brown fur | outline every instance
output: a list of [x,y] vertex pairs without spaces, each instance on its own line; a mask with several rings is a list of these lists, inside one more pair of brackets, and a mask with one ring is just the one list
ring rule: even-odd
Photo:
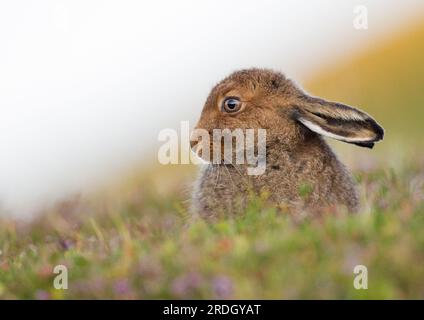
[[[257,176],[248,176],[246,165],[219,164],[209,164],[202,169],[193,193],[192,210],[204,217],[215,217],[222,214],[235,214],[244,210],[250,193],[268,192],[271,202],[288,208],[291,212],[313,214],[326,206],[345,205],[351,212],[358,208],[358,196],[349,173],[319,134],[315,127],[334,138],[362,146],[371,147],[383,137],[383,129],[367,114],[352,107],[309,96],[282,74],[271,70],[257,69],[250,69],[235,72],[215,86],[208,97],[196,128],[205,129],[211,133],[213,129],[267,129],[267,168],[264,174]],[[224,97],[237,96],[242,102],[242,109],[235,114],[223,112],[221,107]],[[300,190],[306,186],[311,191],[304,195]]]

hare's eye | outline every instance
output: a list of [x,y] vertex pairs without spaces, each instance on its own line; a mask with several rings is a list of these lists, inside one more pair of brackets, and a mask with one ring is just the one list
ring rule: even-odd
[[228,97],[223,101],[222,110],[228,113],[233,113],[239,111],[241,108],[241,101],[236,97]]

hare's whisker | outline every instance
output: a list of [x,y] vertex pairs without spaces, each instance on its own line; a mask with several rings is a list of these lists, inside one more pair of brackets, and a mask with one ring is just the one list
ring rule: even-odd
[[229,177],[231,181],[233,186],[236,187],[236,186],[233,180],[230,172],[226,165],[223,165],[225,169],[228,174]]
[[218,165],[216,165],[217,171],[216,179],[214,189],[214,191],[217,187],[219,182],[220,176],[220,166]]

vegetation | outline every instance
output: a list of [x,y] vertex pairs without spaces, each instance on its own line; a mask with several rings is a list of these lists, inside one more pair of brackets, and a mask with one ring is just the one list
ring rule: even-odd
[[[396,40],[368,52],[350,63],[339,66],[310,82],[307,87],[317,94],[364,108],[381,121],[387,132],[386,139],[372,151],[350,146],[338,148],[343,159],[353,171],[361,192],[363,206],[359,214],[351,215],[335,210],[319,218],[295,223],[285,212],[278,212],[263,198],[253,199],[245,214],[238,217],[223,218],[212,223],[194,219],[187,213],[190,185],[195,173],[192,167],[163,167],[133,175],[129,181],[85,198],[77,196],[47,210],[34,221],[26,222],[3,218],[0,222],[0,299],[139,298],[271,298],[328,298],[353,299],[424,298],[424,161],[422,137],[424,68],[422,63],[424,27],[419,27]],[[57,264],[68,267],[69,290],[53,289],[54,268]],[[355,290],[353,269],[357,264],[368,267],[368,290]]]
[[[185,211],[180,182],[185,178],[180,177],[160,192],[144,187],[158,184],[157,174],[146,177],[131,185],[127,192],[121,191],[120,199],[106,196],[95,200],[74,199],[60,205],[51,212],[30,224],[2,221],[0,229],[0,298],[130,298],[382,298],[422,298],[424,294],[424,179],[424,163],[417,160],[404,165],[397,170],[377,166],[371,170],[356,170],[356,177],[362,189],[364,207],[361,214],[355,215],[333,212],[321,218],[295,223],[288,216],[267,205],[265,199],[253,199],[245,215],[234,218],[225,218],[212,223],[192,219]],[[54,265],[67,265],[69,276],[69,290],[53,289]],[[353,270],[356,265],[365,265],[368,269],[368,290],[356,290],[353,286]],[[187,180],[192,173],[187,169]]]

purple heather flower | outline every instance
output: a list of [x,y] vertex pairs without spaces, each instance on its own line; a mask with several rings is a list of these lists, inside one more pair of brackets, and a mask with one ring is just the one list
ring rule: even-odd
[[126,279],[119,279],[121,280],[117,280],[114,284],[114,292],[119,295],[125,295],[129,293],[130,293],[131,290],[129,281]]
[[61,247],[62,248],[66,251],[70,249],[74,246],[73,241],[69,239],[61,239],[60,238],[59,243]]
[[229,277],[225,276],[218,276],[213,279],[212,284],[213,289],[215,294],[217,298],[222,299],[227,299],[231,297],[233,293],[233,283],[231,279]]
[[201,276],[197,273],[192,272],[178,277],[174,280],[171,286],[172,293],[178,296],[185,296],[189,295],[192,291],[200,287],[202,280]]
[[50,293],[46,292],[48,291],[42,290],[37,290],[36,294],[35,295],[36,300],[50,300],[51,296],[50,298]]

